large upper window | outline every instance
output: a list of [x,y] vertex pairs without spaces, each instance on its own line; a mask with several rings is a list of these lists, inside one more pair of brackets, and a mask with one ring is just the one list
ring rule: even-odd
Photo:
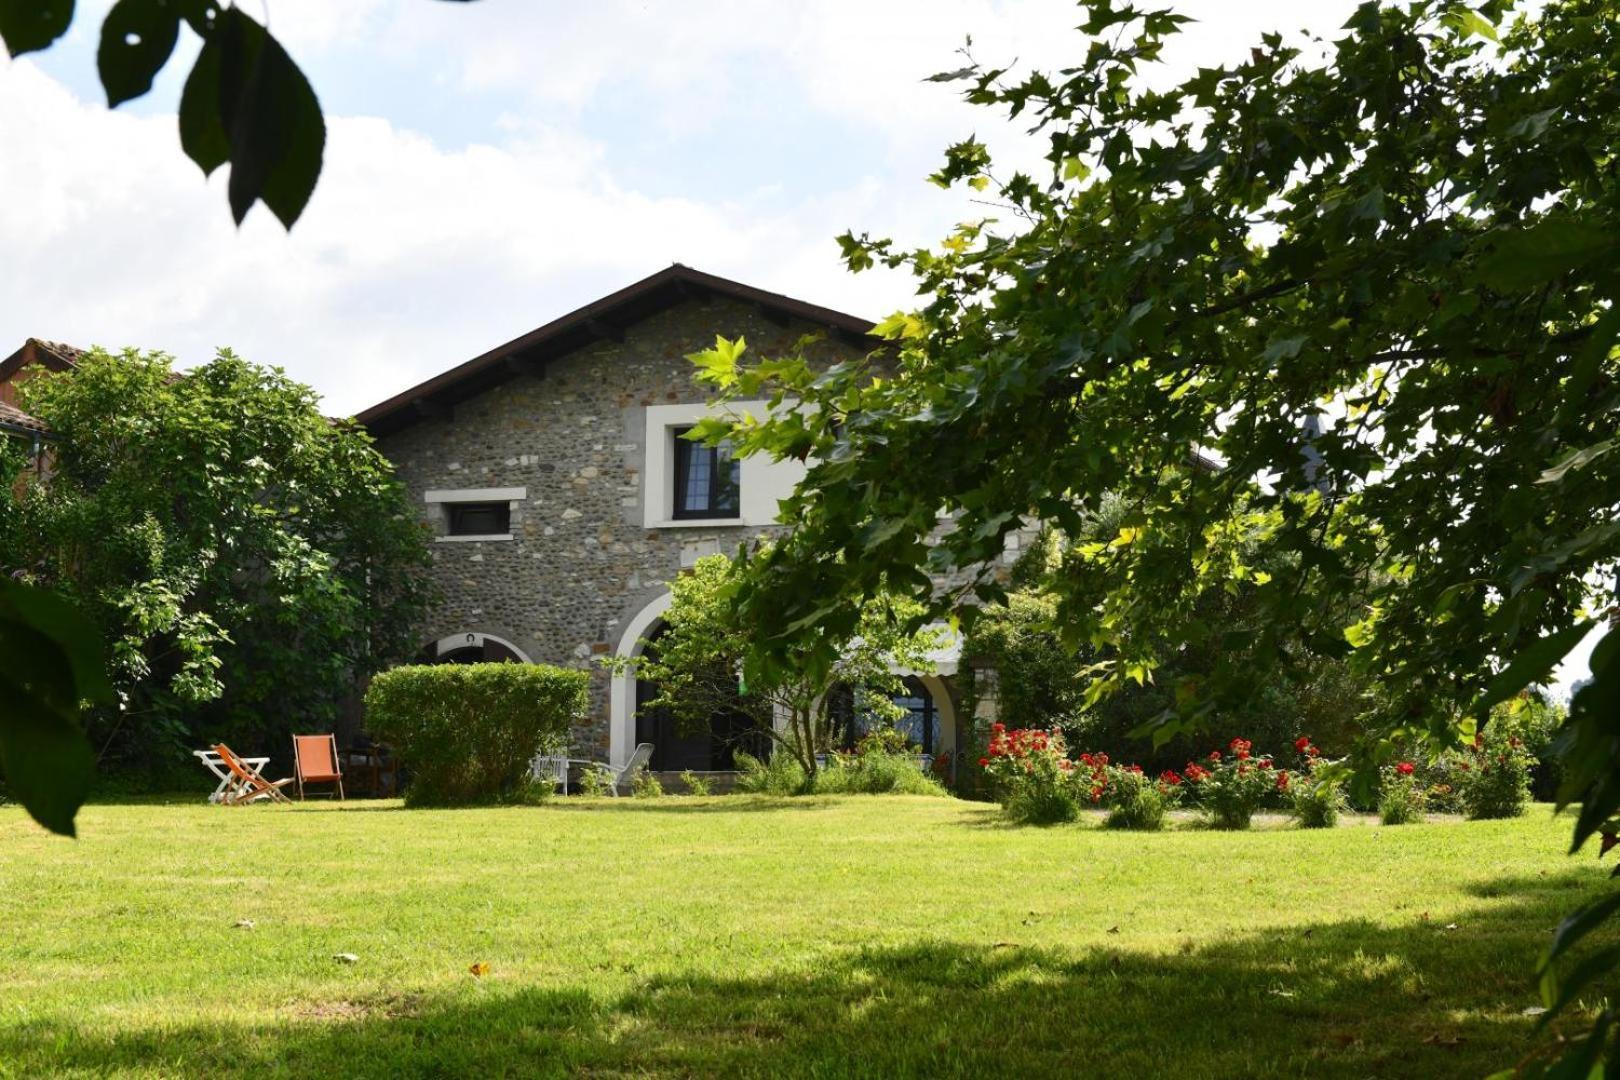
[[724,444],[713,448],[684,438],[690,427],[674,429],[674,453],[673,518],[680,519],[736,518],[740,516],[740,474],[739,463]]
[[490,536],[510,533],[510,506],[508,502],[447,503],[446,510],[448,515],[447,534],[455,536]]

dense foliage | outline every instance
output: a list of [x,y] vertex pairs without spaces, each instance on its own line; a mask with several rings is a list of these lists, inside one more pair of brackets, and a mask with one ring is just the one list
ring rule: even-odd
[[0,529],[0,566],[56,591],[85,611],[111,645],[111,675],[120,703],[87,715],[87,730],[104,761],[149,767],[211,740],[252,747],[283,746],[288,730],[330,727],[368,674],[417,650],[414,629],[428,599],[426,539],[388,465],[361,430],[323,417],[311,389],[229,354],[177,377],[165,355],[91,352],[75,371],[28,382],[28,408],[50,424],[57,437],[49,481],[25,485]]
[[540,665],[508,663],[406,665],[375,675],[365,694],[366,724],[373,737],[392,746],[410,779],[404,793],[408,805],[443,805],[488,802],[528,795],[529,764],[539,754],[565,748],[569,731],[587,710],[589,677],[586,672]]
[[948,793],[941,782],[922,770],[910,748],[897,743],[891,730],[866,736],[849,752],[834,752],[814,774],[808,773],[795,756],[780,752],[763,761],[743,751],[737,752],[737,790],[744,793],[782,796],[848,794],[892,794],[943,796]]
[[[812,462],[785,515],[799,524],[791,538],[755,560],[753,584],[743,595],[763,665],[804,643],[806,626],[837,636],[878,580],[946,609],[961,596],[934,596],[929,572],[986,566],[1021,521],[1036,517],[1076,535],[1105,492],[1124,498],[1131,516],[1054,582],[1065,640],[1101,650],[1090,691],[1099,699],[1196,642],[1219,642],[1216,668],[1176,679],[1158,734],[1185,732],[1249,695],[1253,669],[1294,660],[1283,639],[1294,636],[1383,684],[1359,760],[1363,782],[1413,734],[1453,747],[1470,739],[1491,706],[1537,680],[1601,622],[1620,557],[1620,474],[1609,457],[1620,443],[1619,266],[1620,10],[1604,0],[1364,3],[1330,45],[1265,36],[1244,61],[1167,86],[1152,69],[1185,17],[1108,0],[1083,3],[1087,43],[1061,73],[1017,75],[973,61],[939,79],[965,82],[969,100],[1026,120],[1047,156],[1047,175],[998,174],[987,146],[971,139],[950,148],[936,181],[983,191],[1007,220],[966,222],[938,248],[903,252],[886,240],[842,239],[852,270],[882,262],[912,269],[924,306],[878,325],[896,344],[880,379],[858,362],[821,374],[799,354],[744,365],[735,342],[698,356],[703,376],[729,396],[795,398],[806,407],[767,422],[711,423],[703,433],[740,449]],[[1593,679],[1573,699],[1560,801],[1578,803],[1577,848],[1620,812],[1620,634],[1610,631],[1592,654]],[[1200,614],[1204,597],[1251,586],[1262,618],[1234,628]],[[1560,1006],[1606,967],[1576,969],[1548,1000]],[[1346,620],[1337,599],[1366,587],[1366,605]],[[1559,953],[1586,935],[1584,922],[1558,938]],[[1214,472],[1190,464],[1202,450],[1224,467]],[[1262,569],[1243,553],[1269,551]]]
[[609,668],[634,670],[637,678],[657,685],[659,693],[642,707],[670,710],[679,726],[694,732],[710,731],[715,716],[729,717],[728,725],[744,747],[765,739],[797,762],[807,777],[814,777],[825,755],[841,747],[851,718],[839,712],[837,688],[847,688],[867,725],[880,730],[899,717],[890,696],[905,691],[902,673],[933,670],[929,651],[939,643],[938,633],[910,626],[921,605],[878,595],[864,604],[854,634],[844,638],[830,667],[779,665],[758,674],[745,668],[746,638],[733,600],[740,581],[734,561],[723,555],[703,557],[671,583],[672,602],[655,641],[646,641],[640,657],[604,659]]

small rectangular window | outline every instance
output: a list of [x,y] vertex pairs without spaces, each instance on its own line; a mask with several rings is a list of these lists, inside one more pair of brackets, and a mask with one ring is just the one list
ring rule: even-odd
[[673,517],[679,519],[736,518],[740,516],[740,463],[733,458],[727,444],[712,447],[690,441],[685,436],[691,427],[674,429],[674,494]]
[[473,535],[502,535],[510,533],[510,506],[508,502],[490,502],[486,503],[446,503],[448,515],[448,535],[464,536]]

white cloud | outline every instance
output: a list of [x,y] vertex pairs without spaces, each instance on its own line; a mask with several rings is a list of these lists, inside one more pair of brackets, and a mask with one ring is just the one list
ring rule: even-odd
[[475,145],[450,153],[376,118],[332,118],[326,171],[305,217],[289,237],[261,208],[239,232],[231,227],[219,176],[208,185],[179,151],[172,118],[132,116],[80,101],[25,61],[0,68],[0,143],[9,149],[0,162],[0,229],[15,277],[0,298],[0,325],[10,342],[32,335],[77,342],[164,348],[189,364],[205,359],[216,345],[230,345],[251,359],[279,364],[324,392],[334,412],[357,409],[676,260],[827,302],[853,299],[841,282],[831,241],[837,198],[780,214],[674,197],[653,198],[624,187],[596,167],[600,148],[565,132],[527,130],[508,146]]
[[[194,364],[226,344],[252,359],[280,364],[324,393],[333,411],[353,411],[675,260],[874,317],[910,301],[910,285],[899,275],[843,273],[831,237],[851,225],[919,244],[937,237],[956,219],[985,212],[923,183],[947,140],[998,129],[986,112],[961,104],[954,88],[919,81],[953,62],[952,51],[970,31],[984,60],[1052,66],[1078,55],[1077,8],[1064,0],[1008,4],[982,0],[812,0],[768,12],[739,0],[692,0],[675,7],[631,0],[572,5],[451,4],[414,0],[265,0],[275,29],[323,87],[377,75],[390,118],[331,115],[327,166],[309,211],[289,237],[260,209],[237,231],[226,213],[222,174],[206,184],[180,152],[173,117],[108,112],[97,98],[82,101],[27,60],[0,66],[0,231],[13,279],[0,298],[0,347],[32,334],[78,342],[163,348]],[[1297,20],[1298,5],[1203,1],[1185,7],[1216,18],[1187,41],[1178,68],[1229,56],[1262,28]],[[694,179],[678,185],[615,172],[615,130],[590,130],[605,107],[647,107],[642,133],[654,129]],[[468,129],[492,141],[446,148],[400,124],[411,92],[469,110]],[[834,167],[808,181],[749,153],[762,128],[779,115],[807,128],[789,132]],[[750,164],[745,185],[708,184],[733,162],[682,161],[685,134],[708,127]],[[88,63],[99,9],[86,7],[56,68]],[[1350,5],[1336,0],[1311,6],[1318,27],[1337,27]],[[407,92],[392,91],[401,70],[415,78]],[[763,71],[776,97],[760,97]]]

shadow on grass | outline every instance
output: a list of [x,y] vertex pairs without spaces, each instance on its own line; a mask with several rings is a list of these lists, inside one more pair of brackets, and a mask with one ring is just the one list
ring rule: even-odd
[[[679,973],[645,980],[614,994],[582,984],[543,989],[490,979],[448,990],[335,1000],[261,1003],[278,1018],[261,1024],[197,1023],[171,1014],[156,1027],[109,1036],[65,1018],[0,1017],[0,1058],[25,1074],[134,1072],[166,1075],[439,1076],[623,1075],[1240,1076],[1479,1076],[1510,1065],[1553,1036],[1534,1033],[1532,966],[1557,918],[1577,897],[1603,889],[1602,875],[1573,867],[1544,879],[1507,879],[1481,886],[1494,898],[1429,921],[1390,927],[1365,921],[1328,921],[1157,952],[1133,949],[1128,925],[1107,946],[1069,953],[996,938],[1018,927],[987,927],[984,943],[921,941],[898,948],[855,948],[764,976],[731,978]],[[1579,1017],[1560,1020],[1563,1031],[1579,1031]]]

